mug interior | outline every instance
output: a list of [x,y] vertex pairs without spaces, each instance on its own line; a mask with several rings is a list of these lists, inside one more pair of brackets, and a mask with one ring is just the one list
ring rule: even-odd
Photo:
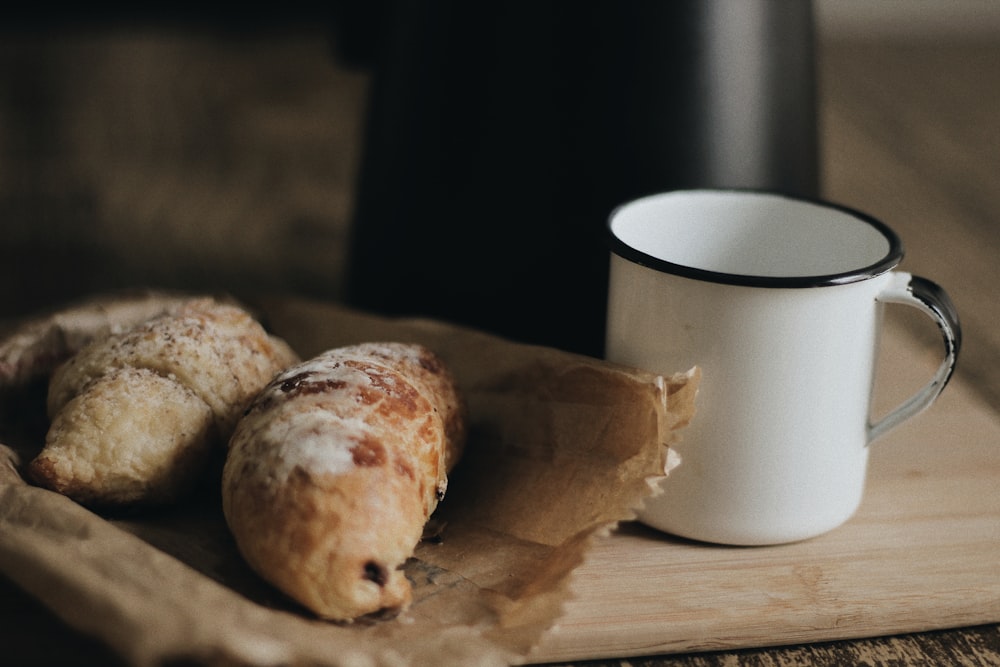
[[806,286],[851,282],[877,275],[893,268],[902,259],[902,244],[889,227],[866,215],[840,206],[771,193],[749,191],[695,190],[659,194],[629,202],[615,210],[608,222],[613,252],[626,258],[662,271],[722,282]]

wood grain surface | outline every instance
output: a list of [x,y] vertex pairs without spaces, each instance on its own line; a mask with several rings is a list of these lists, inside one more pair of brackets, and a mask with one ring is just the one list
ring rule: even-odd
[[[12,318],[95,290],[140,283],[235,292],[288,291],[338,299],[367,84],[365,73],[340,66],[332,57],[326,25],[298,25],[266,30],[170,29],[5,30],[0,45],[0,318]],[[965,397],[995,417],[1000,411],[1000,308],[995,289],[1000,282],[1000,111],[1000,41],[968,43],[821,43],[820,62],[824,194],[830,199],[868,211],[898,229],[908,249],[903,268],[946,285],[963,317],[965,339],[958,374]],[[567,652],[546,658],[574,665],[914,665],[935,664],[1000,665],[1000,618],[990,618],[969,627],[963,618],[938,626],[959,628],[910,632],[902,621],[892,635],[836,641],[822,640],[770,648],[713,645],[663,649],[655,656],[607,655],[589,662]],[[70,630],[8,582],[0,580],[0,665],[114,665],[114,656]],[[939,342],[922,320],[899,323],[914,344],[932,351]]]
[[[1000,473],[1000,415],[985,405],[964,383],[956,383],[932,410],[898,428],[872,447],[868,487],[860,510],[847,524],[821,537],[794,544],[755,548],[718,547],[672,538],[637,525],[628,525],[596,547],[575,576],[576,599],[569,604],[559,627],[542,642],[535,656],[591,657],[759,646],[898,634],[910,631],[981,625],[1000,617],[1000,495],[994,492]],[[926,380],[922,351],[901,331],[890,325],[882,347],[881,394],[903,396]]]

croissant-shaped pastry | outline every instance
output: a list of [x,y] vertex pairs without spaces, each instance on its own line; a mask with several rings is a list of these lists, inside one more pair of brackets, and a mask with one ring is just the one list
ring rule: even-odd
[[411,588],[401,568],[420,540],[423,527],[445,493],[448,472],[459,458],[464,439],[464,408],[448,370],[437,356],[423,346],[394,343],[371,343],[335,349],[284,371],[263,390],[234,430],[223,472],[223,508],[229,527],[244,558],[261,576],[324,619],[347,621],[369,614],[397,612],[410,604]]
[[48,378],[57,366],[94,340],[125,331],[147,320],[174,312],[191,300],[191,296],[155,291],[129,291],[97,295],[25,321],[0,341],[0,389],[21,387],[37,379]]
[[212,458],[213,445],[227,441],[238,418],[259,390],[280,371],[298,360],[293,351],[281,340],[270,335],[242,308],[207,298],[190,300],[173,311],[89,343],[56,370],[50,380],[47,408],[52,421],[42,450],[27,468],[32,481],[89,505],[118,506],[171,502],[198,480],[198,474]]

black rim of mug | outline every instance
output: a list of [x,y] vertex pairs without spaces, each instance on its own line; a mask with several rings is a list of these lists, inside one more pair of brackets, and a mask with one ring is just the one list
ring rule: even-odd
[[[852,208],[820,199],[787,194],[776,191],[732,188],[728,189],[697,189],[668,191],[634,199],[615,208],[607,218],[605,229],[611,252],[633,263],[661,272],[708,282],[736,285],[762,287],[803,288],[840,285],[866,280],[890,271],[900,263],[904,254],[903,242],[890,227],[872,216]],[[613,231],[614,220],[625,207],[665,195],[678,194],[707,194],[735,193],[759,197],[777,198],[809,204],[840,212],[855,218],[875,228],[887,240],[889,247],[883,258],[873,264],[841,273],[797,276],[761,276],[720,272],[683,265],[654,257],[635,248],[622,241]]]

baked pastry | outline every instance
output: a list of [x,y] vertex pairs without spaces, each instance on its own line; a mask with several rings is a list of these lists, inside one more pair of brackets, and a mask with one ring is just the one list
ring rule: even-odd
[[28,466],[28,476],[35,482],[88,505],[117,506],[171,502],[195,482],[212,455],[213,445],[226,442],[242,412],[261,388],[281,370],[299,360],[285,342],[268,334],[250,314],[235,305],[202,298],[189,300],[166,313],[121,332],[94,340],[57,368],[50,379],[47,406],[51,422],[42,451]]
[[460,457],[465,431],[464,409],[453,380],[441,359],[423,346],[397,343],[370,343],[334,349],[284,371],[262,391],[234,430],[223,472],[222,487],[224,514],[238,547],[251,569],[322,618],[346,622],[368,614],[390,615],[411,603],[411,586],[400,569],[421,538],[422,529],[447,489],[447,474]]
[[150,319],[174,312],[192,300],[190,296],[154,291],[130,291],[94,296],[59,309],[27,320],[0,341],[0,389],[22,386],[39,379],[47,379],[57,366],[94,340],[126,331]]

